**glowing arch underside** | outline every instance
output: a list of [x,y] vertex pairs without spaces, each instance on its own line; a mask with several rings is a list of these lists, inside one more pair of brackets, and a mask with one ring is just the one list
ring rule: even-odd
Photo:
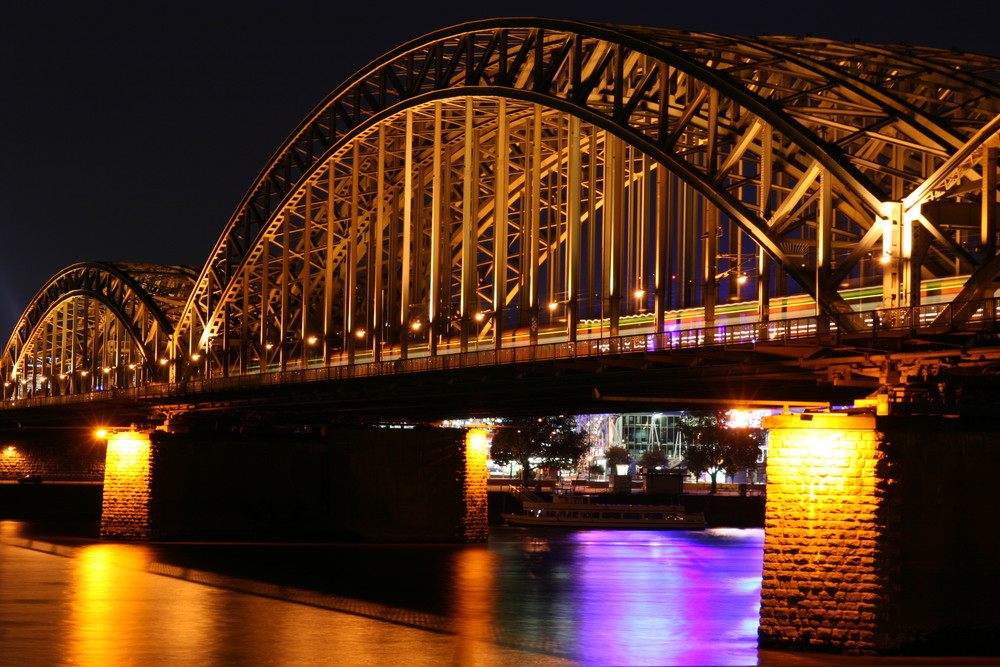
[[[388,54],[338,88],[294,133],[253,186],[214,250],[180,322],[176,356],[209,351],[209,363],[227,374],[329,359],[389,345],[404,355],[411,341],[431,351],[455,337],[463,350],[474,338],[502,347],[503,334],[561,328],[571,340],[584,321],[598,320],[614,333],[621,319],[651,313],[654,328],[662,328],[671,309],[699,305],[710,322],[717,305],[755,298],[762,316],[771,297],[803,291],[814,296],[823,312],[851,314],[842,289],[884,282],[874,260],[884,205],[911,192],[1000,111],[995,59],[937,50],[840,43],[813,39],[731,37],[653,29],[513,19],[468,24],[430,35]],[[922,266],[912,281],[955,274],[958,233],[945,229],[945,241],[923,248]],[[742,286],[744,274],[755,274],[757,286]]]

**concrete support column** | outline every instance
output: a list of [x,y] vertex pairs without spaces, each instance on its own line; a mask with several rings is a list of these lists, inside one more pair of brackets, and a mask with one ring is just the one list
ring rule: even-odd
[[1000,449],[995,426],[986,422],[945,417],[833,414],[785,414],[764,419],[769,432],[764,558],[759,643],[766,648],[880,655],[974,654],[990,649],[987,638],[1000,621],[1000,611],[995,603],[1000,591],[995,555],[1000,544],[1000,526],[987,495],[1000,473]]

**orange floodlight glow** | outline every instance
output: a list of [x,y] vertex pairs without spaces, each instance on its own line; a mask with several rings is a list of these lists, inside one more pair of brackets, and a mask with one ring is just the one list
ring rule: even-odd
[[467,434],[466,439],[466,443],[470,452],[484,457],[484,465],[485,463],[485,456],[488,448],[487,437],[488,431],[484,429],[470,429]]

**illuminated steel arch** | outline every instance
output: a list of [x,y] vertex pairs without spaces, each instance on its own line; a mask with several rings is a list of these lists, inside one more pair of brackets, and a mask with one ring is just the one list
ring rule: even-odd
[[26,310],[0,358],[0,375],[4,378],[4,398],[60,395],[138,386],[147,382],[167,379],[168,371],[166,364],[168,343],[197,276],[196,270],[190,267],[88,262],[70,266],[55,276],[40,290]]
[[[387,54],[343,84],[300,125],[258,177],[212,251],[179,322],[171,355],[213,375],[466,351],[483,343],[498,349],[556,336],[568,341],[612,334],[641,320],[654,333],[676,326],[677,309],[700,308],[702,327],[719,321],[725,303],[756,300],[756,319],[767,320],[789,294],[806,293],[844,329],[861,327],[857,309],[844,298],[846,288],[878,286],[885,308],[919,303],[921,280],[980,272],[997,249],[963,220],[923,215],[914,233],[903,201],[1000,114],[1000,61],[947,51],[774,37],[751,38],[534,19],[503,19],[466,24],[428,35]],[[984,219],[994,216],[992,204],[982,204]]]

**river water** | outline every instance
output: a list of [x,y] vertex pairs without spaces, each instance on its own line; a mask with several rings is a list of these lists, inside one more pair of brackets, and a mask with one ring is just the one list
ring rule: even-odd
[[488,545],[369,545],[161,543],[151,544],[102,543],[88,538],[87,531],[5,521],[0,522],[0,664],[151,665],[250,665],[521,664],[544,665],[757,665],[756,639],[763,543],[762,529],[710,529],[703,532],[593,531],[493,528]]
[[756,639],[763,547],[763,529],[710,529],[703,532],[569,531],[494,527],[487,545],[424,545],[117,543],[94,540],[98,527],[0,521],[0,665],[105,667],[356,666],[415,666],[723,665],[789,667],[857,667],[863,665],[997,665],[996,658],[880,658],[757,650]]

